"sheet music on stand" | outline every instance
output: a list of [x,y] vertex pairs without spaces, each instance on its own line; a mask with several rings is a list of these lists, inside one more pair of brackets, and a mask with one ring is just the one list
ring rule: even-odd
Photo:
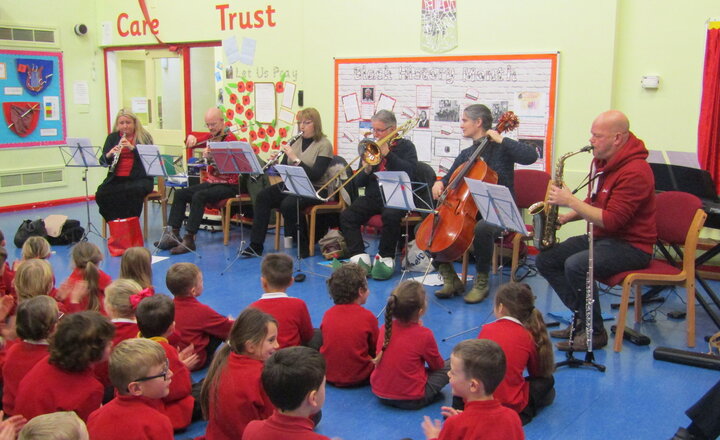
[[323,198],[318,197],[315,189],[303,168],[298,166],[279,165],[275,165],[276,170],[282,179],[286,189],[286,193],[296,195],[304,198],[308,198],[316,200],[325,201]]
[[156,145],[148,145],[138,144],[136,147],[143,166],[148,176],[168,177],[168,174],[163,162],[159,149]]
[[500,227],[518,232],[528,237],[529,232],[526,228],[525,223],[515,202],[509,189],[505,186],[492,184],[469,178],[465,178],[473,198],[484,220]]
[[207,144],[218,171],[223,174],[263,174],[262,168],[250,144],[246,142],[235,141],[229,142],[211,142]]
[[66,167],[97,167],[101,166],[98,160],[98,156],[100,152],[100,147],[93,147],[89,138],[66,138],[66,146],[60,146],[60,150]]
[[[417,196],[421,200],[423,199],[416,193],[424,188],[429,191],[427,183],[412,182],[406,172],[402,171],[377,171],[375,174],[378,180],[385,203],[385,207],[418,212],[435,212],[432,207],[424,208],[417,208],[414,202],[414,197]],[[413,189],[413,183],[420,185],[417,189]]]

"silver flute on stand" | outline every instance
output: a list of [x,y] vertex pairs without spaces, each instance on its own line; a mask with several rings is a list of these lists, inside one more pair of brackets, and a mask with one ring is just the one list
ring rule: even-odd
[[576,330],[575,324],[579,311],[575,309],[570,328],[569,346],[570,348],[566,355],[566,360],[556,363],[556,368],[564,366],[568,366],[574,368],[584,366],[596,368],[599,372],[605,372],[606,367],[595,362],[593,350],[593,321],[594,293],[594,264],[593,260],[594,248],[593,222],[588,222],[588,269],[586,278],[585,307],[585,331],[587,350],[584,361],[574,357],[573,343]]
[[125,133],[123,132],[120,140],[118,145],[120,146],[120,150],[114,155],[113,160],[109,168],[110,173],[111,172],[115,172],[114,171],[119,161],[121,154],[122,148],[122,141],[127,139],[126,138]]

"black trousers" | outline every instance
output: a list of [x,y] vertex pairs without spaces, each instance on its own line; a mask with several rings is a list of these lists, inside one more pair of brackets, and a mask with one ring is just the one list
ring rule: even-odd
[[151,192],[153,188],[153,178],[147,178],[113,177],[111,180],[101,183],[97,189],[95,196],[96,203],[100,213],[106,221],[132,217],[138,217],[141,215],[145,196]]
[[704,435],[705,438],[712,439],[717,438],[720,434],[720,380],[696,403],[692,407],[686,411],[686,415],[693,421],[688,430],[691,433]]
[[294,237],[297,243],[296,231],[298,219],[297,217],[298,203],[300,212],[299,227],[301,236],[299,240],[304,246],[308,246],[307,227],[305,217],[302,213],[305,208],[322,203],[323,201],[300,197],[283,193],[285,187],[283,183],[279,183],[261,190],[258,194],[253,209],[254,215],[250,241],[255,246],[263,246],[267,232],[270,216],[272,209],[279,209],[284,219],[284,236],[289,237]]
[[380,256],[394,258],[397,246],[402,236],[401,221],[407,211],[384,207],[382,200],[372,197],[363,196],[358,198],[346,209],[340,214],[340,223],[342,232],[348,247],[348,254],[352,256],[366,252],[360,229],[373,215],[381,214],[383,226],[381,234],[378,252]]
[[186,225],[186,231],[191,234],[195,234],[198,230],[203,216],[206,204],[211,203],[215,203],[221,200],[237,196],[237,188],[235,185],[221,184],[213,184],[205,182],[176,191],[168,220],[168,225],[175,229],[179,229],[185,216],[186,205],[190,204],[190,211]]

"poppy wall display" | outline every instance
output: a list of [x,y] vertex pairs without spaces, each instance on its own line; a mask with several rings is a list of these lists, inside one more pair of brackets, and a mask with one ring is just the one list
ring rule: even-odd
[[25,147],[55,145],[63,145],[65,138],[66,130],[63,88],[62,53],[58,52],[49,52],[6,50],[0,50],[0,72],[5,72],[0,77],[0,92],[3,116],[0,131],[0,148],[13,147]]

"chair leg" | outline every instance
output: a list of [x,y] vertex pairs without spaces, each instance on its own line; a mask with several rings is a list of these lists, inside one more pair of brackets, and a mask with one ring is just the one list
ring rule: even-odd
[[634,307],[635,323],[639,323],[642,322],[642,290],[640,285],[636,285],[635,290]]
[[516,233],[513,238],[512,244],[513,242],[511,265],[511,275],[510,277],[512,281],[516,281],[516,273],[519,263],[519,253],[521,241],[522,236],[518,233]]
[[224,246],[227,246],[229,242],[230,216],[231,209],[230,206],[230,202],[227,202],[225,206],[220,209],[221,219],[223,234],[223,242]]
[[274,242],[275,250],[278,251],[280,250],[280,232],[281,214],[278,209],[277,211],[276,209],[276,213],[275,234],[275,238]]
[[308,255],[311,257],[315,255],[315,242],[316,220],[316,212],[311,212],[309,216],[309,223],[306,216],[306,221],[309,225],[308,241],[309,251]]
[[101,225],[102,233],[102,238],[107,238],[107,223],[105,219],[103,217],[102,222],[102,227]]
[[695,284],[694,279],[686,286],[687,298],[687,306],[686,310],[687,326],[687,337],[688,341],[687,343],[688,347],[695,347],[695,299]]
[[494,275],[497,273],[498,265],[499,267],[498,259],[503,257],[500,254],[499,246],[497,244],[493,243],[493,251],[491,267],[492,274]]
[[629,303],[630,291],[632,286],[628,285],[624,283],[623,288],[618,316],[616,326],[616,330],[614,346],[614,351],[619,353],[622,349],[623,339],[626,320]]
[[164,229],[167,225],[167,218],[168,220],[167,213],[167,199],[161,200],[162,223]]
[[469,250],[468,248],[463,255],[462,266],[462,281],[463,285],[465,285],[467,281],[468,274],[469,256]]
[[143,211],[143,236],[147,238],[148,232],[148,200],[146,199],[144,200]]

